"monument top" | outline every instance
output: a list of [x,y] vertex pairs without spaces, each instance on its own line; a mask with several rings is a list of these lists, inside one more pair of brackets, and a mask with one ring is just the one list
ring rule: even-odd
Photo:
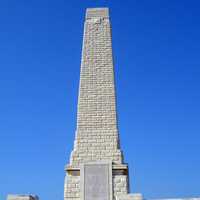
[[106,8],[87,8],[86,13],[86,19],[97,18],[109,18],[109,9],[105,7]]

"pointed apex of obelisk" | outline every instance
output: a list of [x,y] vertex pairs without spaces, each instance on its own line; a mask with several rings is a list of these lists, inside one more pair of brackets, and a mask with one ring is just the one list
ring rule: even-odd
[[101,7],[103,8],[87,8],[86,13],[86,19],[95,18],[109,18],[109,8],[105,7]]

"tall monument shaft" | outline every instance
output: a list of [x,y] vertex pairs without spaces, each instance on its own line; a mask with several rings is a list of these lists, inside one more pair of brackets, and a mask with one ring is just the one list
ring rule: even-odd
[[108,9],[88,9],[86,13],[86,17],[84,29],[84,33],[82,54],[81,69],[79,93],[77,121],[77,131],[75,145],[70,164],[73,165],[79,165],[80,162],[85,161],[112,159],[113,162],[118,163],[122,163],[122,158],[120,150],[118,148],[118,137],[116,113],[115,94],[114,80],[112,51],[110,22],[109,20]]
[[82,52],[79,92],[77,119],[77,127],[73,151],[72,151],[69,164],[66,168],[67,174],[65,184],[65,200],[85,200],[81,198],[81,188],[80,184],[81,174],[81,165],[92,162],[107,161],[112,163],[112,182],[113,200],[119,194],[128,194],[128,183],[127,166],[123,164],[123,158],[119,143],[119,138],[117,126],[115,90],[112,49],[111,32],[111,27],[109,17],[109,12],[107,8],[94,8],[92,9],[87,9],[84,27],[84,32]]

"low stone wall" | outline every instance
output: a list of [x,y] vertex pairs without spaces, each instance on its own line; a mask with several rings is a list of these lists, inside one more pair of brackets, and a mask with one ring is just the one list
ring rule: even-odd
[[129,194],[121,195],[116,196],[116,200],[143,200],[144,199],[142,195],[143,194],[137,193],[133,194]]

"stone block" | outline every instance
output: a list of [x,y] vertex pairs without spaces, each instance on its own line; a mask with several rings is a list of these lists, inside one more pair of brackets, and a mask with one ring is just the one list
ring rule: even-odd
[[143,198],[142,194],[138,193],[133,193],[135,194],[124,194],[116,196],[116,200],[143,200]]
[[35,195],[24,195],[14,194],[10,194],[7,196],[7,200],[39,200],[39,197]]
[[112,200],[113,196],[112,189],[112,164],[111,162],[101,161],[97,162],[84,164],[81,167],[81,199],[84,200]]

